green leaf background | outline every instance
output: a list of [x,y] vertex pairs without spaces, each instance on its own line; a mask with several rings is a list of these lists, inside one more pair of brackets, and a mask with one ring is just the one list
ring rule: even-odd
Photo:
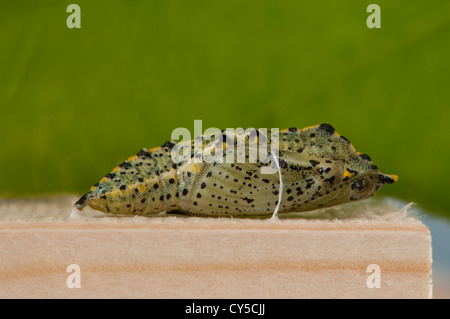
[[203,119],[203,128],[267,127],[286,128],[328,123],[351,141],[357,150],[369,154],[381,171],[401,176],[399,182],[385,188],[376,196],[395,196],[438,214],[450,216],[450,205],[447,199],[449,181],[450,57],[450,2],[446,0],[426,1],[377,1],[381,8],[381,29],[369,29],[366,25],[368,1],[363,1],[173,0],[111,1],[76,1],[81,8],[81,29],[69,29],[66,25],[68,1],[0,1],[0,197],[69,192],[83,193],[115,166],[144,147],[158,146],[168,140],[173,129],[184,126],[193,132],[194,119]]

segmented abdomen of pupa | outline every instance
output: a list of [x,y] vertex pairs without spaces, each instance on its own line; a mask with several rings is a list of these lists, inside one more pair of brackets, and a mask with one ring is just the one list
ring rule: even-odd
[[168,142],[161,147],[149,150],[145,148],[116,167],[91,188],[90,192],[82,196],[75,206],[79,211],[88,205],[94,209],[107,213],[120,214],[134,214],[139,215],[180,209],[180,203],[179,199],[180,193],[179,188],[184,183],[179,183],[177,172],[177,165],[171,160],[170,151],[174,143]]
[[[247,189],[235,190],[238,181],[244,181],[244,186],[249,177],[240,175],[251,172],[256,177],[262,164],[258,163],[246,164],[250,166],[244,173],[240,167],[232,163],[217,163],[205,162],[201,160],[196,161],[204,150],[218,144],[212,139],[212,135],[203,135],[197,138],[202,142],[200,152],[196,147],[194,141],[190,141],[179,143],[179,150],[187,144],[191,151],[191,156],[177,164],[172,160],[172,149],[176,144],[172,141],[167,142],[163,145],[149,150],[145,148],[116,167],[91,188],[89,192],[81,197],[75,204],[76,209],[81,210],[87,206],[106,213],[119,214],[133,214],[137,215],[152,214],[168,211],[177,211],[194,215],[243,215],[260,214],[262,209],[258,205],[258,201],[248,199],[247,193],[252,195],[257,186],[256,182]],[[267,140],[264,135],[247,133],[246,138]],[[228,148],[224,132],[224,136],[221,156],[226,156]],[[245,147],[236,148],[234,161],[240,152],[249,152]],[[237,134],[232,139],[231,146],[236,146],[237,140]],[[275,206],[263,207],[264,212],[272,210]],[[222,201],[229,202],[222,205]],[[274,184],[273,188],[279,187]]]

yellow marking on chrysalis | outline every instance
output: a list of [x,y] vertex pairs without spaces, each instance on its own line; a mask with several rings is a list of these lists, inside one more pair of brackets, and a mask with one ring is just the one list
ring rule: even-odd
[[117,166],[111,171],[113,172],[117,172],[120,168],[121,167]]
[[194,172],[198,173],[200,170],[200,166],[196,164],[194,164],[193,167]]
[[364,154],[361,152],[357,152],[359,151],[355,152],[358,156],[359,155]]
[[106,177],[103,177],[100,181],[100,183],[104,183],[102,182],[106,181]]
[[110,193],[109,191],[109,196],[108,196],[111,201],[114,201],[118,196],[121,191],[122,190],[116,189],[112,190]]
[[394,179],[395,182],[397,182],[399,178],[398,175],[393,175],[395,174],[389,176]]
[[309,129],[318,127],[321,125],[311,125],[313,126],[309,126],[301,129],[300,131],[304,131]]
[[354,175],[351,173],[346,169],[345,168],[343,178],[345,179],[346,177],[349,178],[353,177]]
[[94,186],[93,185],[90,189],[90,191],[92,191],[97,187]]
[[146,187],[142,184],[139,184],[138,188],[141,193],[144,193],[146,191]]
[[129,156],[128,161],[131,161],[137,158],[139,156],[135,155],[130,157]]
[[150,152],[161,149],[160,145],[159,147],[155,147],[148,150]]

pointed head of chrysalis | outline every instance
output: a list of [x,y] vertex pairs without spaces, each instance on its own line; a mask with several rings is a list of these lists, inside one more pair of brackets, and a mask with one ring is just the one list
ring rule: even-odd
[[378,171],[378,167],[372,163],[371,157],[363,153],[356,152],[354,147],[348,139],[336,132],[332,125],[326,124],[323,124],[307,128],[300,135],[306,142],[304,151],[312,158],[311,162],[317,172],[318,177],[322,180],[321,190],[318,192],[328,201],[325,206],[335,205],[360,200],[366,199],[376,194],[377,191],[388,184],[392,184],[398,180],[398,176],[385,174]]
[[350,155],[345,162],[342,181],[345,182],[345,187],[347,188],[348,198],[349,201],[362,200],[374,196],[378,190],[387,185],[395,182],[399,179],[397,175],[393,175],[385,174],[379,171],[377,166],[373,164],[369,156],[362,153],[356,152]]

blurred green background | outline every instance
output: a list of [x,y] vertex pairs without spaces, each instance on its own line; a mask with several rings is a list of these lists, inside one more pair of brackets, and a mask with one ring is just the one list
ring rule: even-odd
[[383,189],[377,196],[394,196],[410,201],[437,214],[450,216],[450,205],[447,199],[449,181],[450,57],[450,4],[448,0],[424,1],[377,1],[381,8],[381,29],[369,29],[366,25],[368,1],[305,1],[167,0],[109,1],[75,1],[81,8],[81,29],[68,29],[66,8],[72,1],[0,1],[0,196],[19,196],[66,192],[83,193],[115,166],[144,147],[158,146],[168,140],[174,127],[185,127],[193,132],[194,119],[203,119],[203,128],[268,127],[287,128],[329,123],[350,140],[358,151],[369,154],[382,172],[400,175],[399,182]]

